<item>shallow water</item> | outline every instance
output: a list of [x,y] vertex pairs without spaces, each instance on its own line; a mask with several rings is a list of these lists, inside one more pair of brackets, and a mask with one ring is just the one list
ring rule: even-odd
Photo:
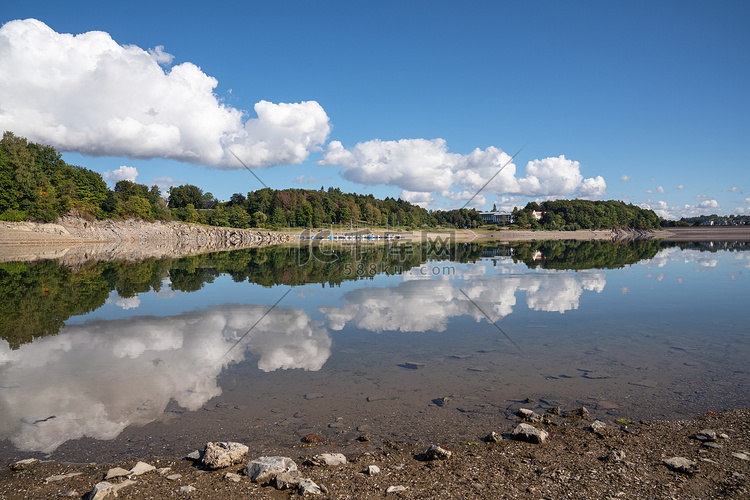
[[55,459],[86,462],[152,454],[178,455],[202,446],[206,441],[234,440],[248,443],[256,453],[282,452],[300,444],[301,436],[314,432],[348,447],[359,434],[368,433],[376,440],[430,441],[475,440],[493,430],[507,431],[511,413],[520,406],[543,408],[587,406],[595,416],[636,419],[689,417],[703,412],[750,406],[750,313],[747,309],[750,263],[747,244],[666,246],[653,241],[621,246],[597,242],[555,242],[486,246],[433,242],[423,245],[259,249],[137,264],[105,263],[71,271],[52,262],[41,264],[3,264],[0,270],[4,325],[0,342],[0,437],[5,443],[0,460],[43,454]]

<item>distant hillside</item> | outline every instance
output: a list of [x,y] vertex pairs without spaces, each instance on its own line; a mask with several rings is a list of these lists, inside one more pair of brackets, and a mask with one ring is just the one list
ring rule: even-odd
[[561,200],[547,201],[540,203],[530,202],[521,210],[514,210],[513,216],[516,226],[534,229],[566,230],[622,228],[649,229],[659,229],[661,219],[654,211],[641,208],[635,205],[613,200],[603,201],[576,200]]

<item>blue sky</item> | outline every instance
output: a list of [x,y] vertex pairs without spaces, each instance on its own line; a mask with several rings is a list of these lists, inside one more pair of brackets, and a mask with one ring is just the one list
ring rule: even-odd
[[739,1],[582,2],[421,1],[125,2],[4,2],[0,23],[0,128],[64,150],[66,161],[96,170],[112,181],[128,177],[145,184],[194,184],[222,199],[263,187],[230,153],[238,155],[270,188],[338,186],[341,190],[404,198],[430,208],[460,208],[505,164],[502,171],[469,206],[510,209],[533,200],[562,198],[619,199],[656,210],[663,217],[750,212],[750,165],[745,152],[750,141],[750,63],[750,3]]

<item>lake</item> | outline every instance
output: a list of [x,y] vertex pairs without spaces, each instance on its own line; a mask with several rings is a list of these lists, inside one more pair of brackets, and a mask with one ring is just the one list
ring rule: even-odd
[[61,461],[90,462],[154,455],[180,456],[211,441],[233,440],[250,445],[253,455],[286,453],[310,433],[322,435],[340,450],[358,446],[356,437],[369,433],[374,441],[442,442],[475,441],[493,430],[508,432],[520,406],[536,409],[587,407],[595,417],[638,419],[689,418],[703,412],[750,406],[750,315],[747,304],[750,288],[750,245],[746,243],[582,242],[546,241],[482,244],[459,244],[446,240],[384,245],[310,245],[259,248],[143,262],[93,262],[71,266],[55,261],[0,264],[0,435],[3,461],[42,455]]

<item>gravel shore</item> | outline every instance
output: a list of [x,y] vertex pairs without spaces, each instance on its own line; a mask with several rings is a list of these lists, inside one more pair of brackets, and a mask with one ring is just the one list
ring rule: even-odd
[[[337,444],[300,445],[298,455],[292,457],[302,476],[321,487],[323,493],[308,496],[320,498],[494,498],[548,499],[559,498],[597,499],[660,498],[668,499],[747,498],[750,494],[750,410],[743,409],[709,414],[688,420],[641,422],[617,420],[596,423],[581,417],[551,417],[549,422],[532,424],[547,431],[549,436],[544,443],[537,444],[510,439],[510,429],[486,429],[498,432],[500,440],[494,443],[479,436],[468,442],[437,443],[421,440],[415,443],[372,442],[363,437],[358,451],[346,453],[347,463],[328,466],[315,465],[315,455],[337,452]],[[124,476],[108,481],[121,487],[120,496],[137,499],[177,497],[206,498],[298,498],[297,488],[278,491],[271,480],[257,483],[243,473],[246,463],[259,457],[260,443],[246,443],[250,454],[238,464],[215,470],[208,469],[199,462],[179,457],[142,457],[153,469],[141,475],[132,472],[136,460],[113,464],[75,464],[44,461],[10,466],[0,471],[0,497],[5,498],[45,499],[59,497],[80,498],[102,482],[110,469],[120,467]],[[426,451],[432,443],[450,451],[450,457],[429,460]],[[202,448],[204,443],[185,443],[187,449]],[[401,492],[387,493],[391,487],[402,487]],[[674,458],[684,458],[682,468]]]

